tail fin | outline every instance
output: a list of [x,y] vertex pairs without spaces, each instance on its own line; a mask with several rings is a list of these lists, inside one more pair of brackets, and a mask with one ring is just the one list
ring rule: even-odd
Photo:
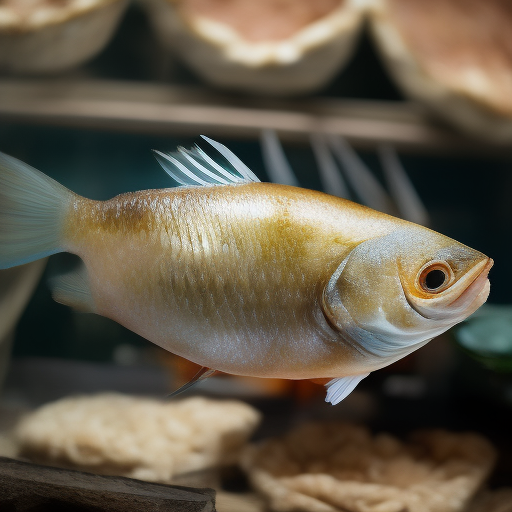
[[62,251],[62,229],[65,216],[74,194],[63,186],[37,170],[10,156],[0,153],[0,269],[8,268],[30,262],[58,252]]

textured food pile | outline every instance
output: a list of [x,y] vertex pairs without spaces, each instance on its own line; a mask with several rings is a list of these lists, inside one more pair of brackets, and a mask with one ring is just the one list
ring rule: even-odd
[[63,399],[42,407],[22,420],[16,428],[14,434],[18,444],[20,455],[36,462],[74,468],[106,474],[119,475],[151,481],[168,482],[174,475],[236,462],[240,451],[260,421],[260,414],[250,406],[240,402],[213,400],[197,397],[176,401],[165,402],[114,394],[95,395]]
[[403,442],[387,434],[372,435],[365,427],[336,422],[328,423],[307,424],[282,437],[268,440],[259,445],[249,447],[245,453],[243,463],[254,486],[267,497],[273,511],[342,512],[452,512],[464,510],[489,474],[496,458],[495,450],[486,439],[472,433],[458,434],[440,430],[423,431],[413,434],[409,442]]

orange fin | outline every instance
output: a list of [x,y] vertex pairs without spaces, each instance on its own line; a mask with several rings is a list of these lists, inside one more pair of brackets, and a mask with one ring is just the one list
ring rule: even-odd
[[316,384],[321,385],[325,385],[332,380],[334,379],[330,378],[319,378],[317,379],[310,379],[310,381]]
[[173,397],[185,391],[191,387],[198,382],[206,379],[216,373],[216,370],[210,369],[206,367],[202,367],[192,379],[188,382],[169,395],[168,394],[168,398]]

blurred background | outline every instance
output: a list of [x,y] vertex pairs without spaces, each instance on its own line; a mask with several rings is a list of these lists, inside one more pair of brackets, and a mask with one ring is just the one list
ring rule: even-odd
[[[490,308],[401,361],[366,378],[349,398],[336,407],[324,403],[324,388],[308,383],[213,377],[187,393],[240,397],[265,412],[258,437],[283,431],[305,418],[342,418],[365,422],[373,429],[402,434],[420,426],[480,431],[496,445],[501,455],[490,485],[497,486],[512,483],[512,324],[510,251],[512,166],[509,105],[496,105],[500,97],[512,96],[512,64],[498,47],[512,26],[512,14],[504,2],[491,2],[484,14],[470,1],[465,14],[442,11],[438,16],[454,16],[448,37],[437,16],[424,14],[419,2],[358,2],[336,2],[290,15],[288,3],[263,2],[257,15],[250,10],[223,33],[219,26],[232,21],[228,8],[244,2],[168,2],[102,2],[112,11],[110,28],[88,27],[83,40],[103,41],[100,48],[84,49],[80,55],[61,57],[52,44],[80,49],[78,13],[66,15],[75,25],[35,40],[37,32],[49,29],[42,23],[30,25],[22,3],[19,30],[1,16],[18,0],[0,1],[0,150],[32,165],[77,193],[93,199],[106,199],[123,192],[175,186],[151,155],[151,148],[169,152],[179,146],[192,147],[202,133],[224,144],[242,159],[263,181],[278,180],[264,151],[275,133],[300,186],[320,190],[325,188],[310,135],[320,134],[345,140],[384,190],[387,186],[379,150],[392,147],[428,213],[429,227],[492,256]],[[164,397],[192,376],[198,368],[167,353],[106,318],[78,313],[53,301],[46,281],[77,264],[72,255],[53,255],[46,265],[19,274],[0,272],[0,316],[5,377],[2,390],[0,426],[9,427],[20,412],[70,394],[108,390]],[[468,19],[484,19],[477,38]],[[348,180],[352,199],[361,200],[360,190]],[[281,19],[294,20],[289,28],[271,28]],[[502,91],[488,91],[485,84],[500,82]],[[447,70],[457,69],[462,83],[455,83]],[[320,31],[322,19],[331,16],[328,27]],[[243,47],[235,31],[248,37]],[[439,49],[424,41],[441,41]],[[57,31],[49,13],[48,27]],[[49,54],[30,60],[40,50]],[[390,37],[391,26],[399,36]]]

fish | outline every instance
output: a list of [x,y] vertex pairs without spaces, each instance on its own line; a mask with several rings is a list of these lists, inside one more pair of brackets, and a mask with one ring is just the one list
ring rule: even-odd
[[53,279],[53,299],[78,310],[106,316],[161,347],[201,366],[197,381],[219,370],[232,375],[318,381],[326,384],[326,401],[336,405],[368,375],[406,356],[472,314],[486,301],[490,288],[488,274],[494,260],[480,252],[429,229],[322,192],[261,181],[228,147],[203,136],[210,149],[209,153],[197,146],[168,153],[155,151],[158,162],[180,186],[126,193],[102,202],[81,197],[39,171],[6,154],[0,154],[0,269],[16,266],[60,252],[74,253],[82,260],[79,269]]

